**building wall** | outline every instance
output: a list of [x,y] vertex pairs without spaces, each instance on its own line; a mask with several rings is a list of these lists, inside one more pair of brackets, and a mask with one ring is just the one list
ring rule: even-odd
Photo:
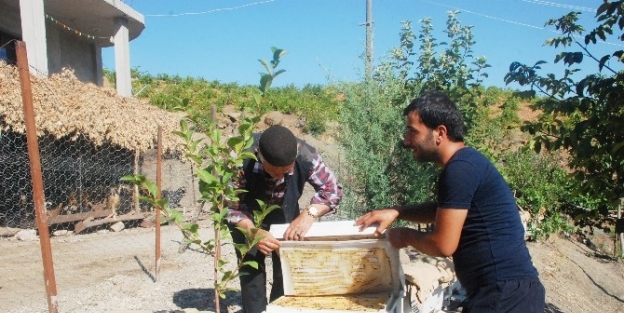
[[19,12],[16,11],[6,6],[0,1],[0,31],[4,32],[12,36],[21,37],[21,25],[19,16]]
[[16,57],[15,45],[9,42],[12,40],[20,38],[20,23],[17,17],[19,16],[18,12],[11,12],[9,8],[8,9],[4,3],[0,3],[0,24],[0,60],[14,65],[17,62]]
[[56,25],[52,22],[48,20],[46,24],[47,37],[48,69],[49,73],[56,73],[62,71],[63,68],[69,68],[73,69],[77,78],[81,81],[98,84],[96,61],[96,48],[94,44],[84,37],[78,36]]
[[[94,43],[85,37],[78,36],[56,25],[51,21],[46,19],[47,55],[48,53],[48,72],[51,74],[61,72],[63,68],[69,67],[73,69],[76,76],[80,81],[97,84],[102,81],[98,77],[97,56],[100,52]],[[22,38],[20,15],[18,11],[8,8],[0,2],[0,32],[16,38]]]

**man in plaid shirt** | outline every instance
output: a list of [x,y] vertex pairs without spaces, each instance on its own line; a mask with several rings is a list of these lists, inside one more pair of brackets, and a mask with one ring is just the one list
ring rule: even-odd
[[[303,240],[315,219],[321,216],[335,213],[342,197],[342,188],[333,173],[325,164],[316,149],[305,142],[295,137],[292,132],[283,126],[276,125],[270,127],[261,134],[255,134],[252,148],[256,155],[258,161],[250,159],[246,160],[236,182],[236,187],[248,191],[241,195],[238,203],[233,203],[227,215],[233,239],[237,243],[245,243],[245,236],[235,227],[239,227],[251,234],[254,211],[259,210],[258,199],[269,205],[278,205],[279,209],[273,211],[264,219],[262,227],[256,234],[263,237],[252,251],[245,256],[245,260],[255,260],[258,264],[258,269],[247,266],[241,269],[246,274],[240,277],[243,308],[245,313],[260,313],[267,310],[265,256],[272,253],[273,269],[273,284],[269,302],[283,296],[283,284],[280,259],[276,252],[281,243],[268,232],[271,224],[291,223],[283,235],[284,240]],[[309,183],[314,188],[315,193],[307,207],[300,211],[298,201],[302,195],[305,183]]]

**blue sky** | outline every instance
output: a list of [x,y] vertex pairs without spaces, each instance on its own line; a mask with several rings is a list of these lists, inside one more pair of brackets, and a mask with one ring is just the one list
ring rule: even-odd
[[[361,57],[365,49],[366,0],[123,0],[126,4],[145,16],[146,29],[130,44],[131,67],[153,75],[164,73],[171,75],[199,77],[220,82],[257,85],[262,67],[257,59],[271,59],[271,45],[289,52],[282,60],[281,67],[287,71],[276,79],[274,86],[294,85],[301,87],[307,84],[325,84],[335,81],[356,81],[363,76],[364,62]],[[516,61],[531,64],[542,59],[552,64],[557,50],[543,46],[545,40],[557,35],[553,28],[545,28],[544,24],[548,19],[557,18],[571,11],[583,12],[581,23],[589,29],[595,27],[595,10],[600,0],[372,0],[374,64],[378,63],[391,49],[398,46],[401,21],[412,21],[414,30],[419,31],[418,21],[426,17],[432,17],[435,37],[443,42],[448,10],[461,10],[458,20],[464,25],[472,25],[476,43],[473,48],[475,56],[485,56],[492,67],[487,70],[490,77],[485,84],[504,87],[503,78],[511,62]],[[621,43],[596,45],[591,50],[600,56],[624,47]],[[114,69],[113,48],[105,48],[103,54],[104,67]],[[562,66],[544,68],[559,75],[562,71]],[[594,73],[597,68],[586,59],[587,67]]]

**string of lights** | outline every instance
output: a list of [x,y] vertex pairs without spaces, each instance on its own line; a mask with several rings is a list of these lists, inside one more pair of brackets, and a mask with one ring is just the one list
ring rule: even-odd
[[74,33],[75,35],[88,38],[88,39],[95,40],[96,38],[103,39],[109,39],[109,37],[103,37],[91,35],[81,31],[75,28],[73,28],[59,21],[55,18],[49,15],[50,14],[45,14],[45,17],[51,21],[56,25],[66,30]]

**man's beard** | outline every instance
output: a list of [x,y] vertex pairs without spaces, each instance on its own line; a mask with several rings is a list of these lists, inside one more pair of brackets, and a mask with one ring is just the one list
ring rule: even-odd
[[430,132],[426,140],[419,144],[415,148],[417,153],[413,153],[414,156],[417,162],[424,163],[430,162],[435,163],[440,160],[440,156],[437,150],[436,151],[436,146],[434,142],[433,134],[434,133]]
[[439,154],[435,151],[430,150],[418,149],[418,153],[416,154],[412,153],[417,162],[422,163],[429,163],[427,162],[436,163],[440,160],[440,158]]

